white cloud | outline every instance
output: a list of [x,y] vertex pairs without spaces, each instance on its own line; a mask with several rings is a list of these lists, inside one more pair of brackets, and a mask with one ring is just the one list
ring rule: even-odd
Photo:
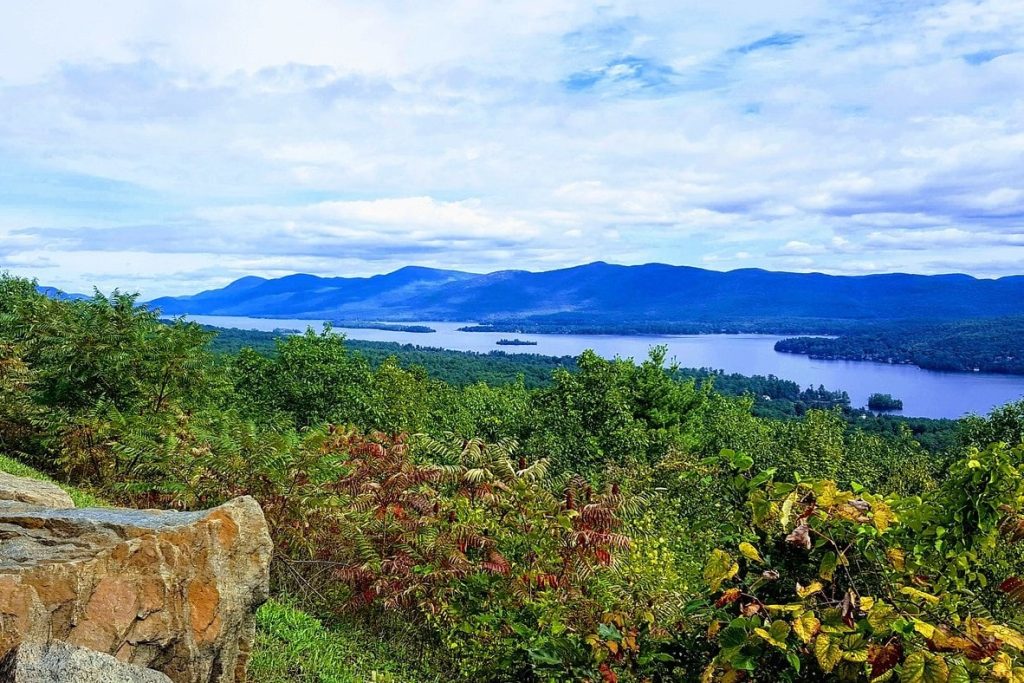
[[0,4],[0,255],[62,286],[94,280],[141,288],[154,295],[248,272],[373,272],[409,263],[474,269],[561,266],[588,260],[693,262],[845,272],[892,268],[929,272],[956,263],[976,273],[1004,272],[985,263],[1012,262],[1024,224],[1024,7],[1016,0],[875,4],[795,0],[776,2],[589,2],[442,3],[233,0],[222,2],[40,2]]
[[778,253],[782,255],[806,255],[821,254],[825,252],[825,247],[822,245],[812,244],[797,240],[791,240],[784,245],[779,249]]

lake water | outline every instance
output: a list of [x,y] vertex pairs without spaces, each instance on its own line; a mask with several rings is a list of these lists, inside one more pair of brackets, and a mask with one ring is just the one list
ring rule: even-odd
[[[813,360],[805,356],[775,352],[773,345],[782,337],[770,335],[675,335],[653,336],[601,335],[549,335],[473,332],[460,332],[456,329],[473,323],[433,322],[416,322],[438,330],[429,334],[335,327],[351,339],[395,342],[456,350],[484,352],[499,350],[509,353],[533,353],[558,356],[577,355],[585,349],[592,349],[602,356],[643,359],[654,344],[668,346],[669,357],[684,367],[711,368],[747,375],[772,375],[797,382],[801,387],[824,385],[827,389],[847,391],[854,406],[864,407],[871,392],[889,393],[904,401],[903,415],[936,418],[956,418],[972,412],[985,413],[994,407],[1024,397],[1024,377],[979,373],[949,373],[926,370],[913,366],[866,362]],[[311,325],[319,331],[322,320],[267,319],[224,316],[188,316],[195,322],[221,327],[272,331],[277,328],[304,330]],[[494,343],[501,338],[513,338],[538,342],[536,346],[499,346]]]

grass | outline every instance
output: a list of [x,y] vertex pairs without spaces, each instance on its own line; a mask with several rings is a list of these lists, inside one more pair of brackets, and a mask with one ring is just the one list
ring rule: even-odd
[[16,476],[51,482],[57,485],[68,493],[77,507],[101,507],[110,506],[105,501],[86,491],[56,481],[37,470],[6,455],[0,454],[0,471]]
[[380,683],[424,683],[441,679],[426,673],[413,662],[418,658],[379,633],[374,634],[350,622],[329,628],[317,619],[284,603],[272,599],[257,612],[257,637],[250,665],[249,675],[253,683],[361,683],[373,681]]

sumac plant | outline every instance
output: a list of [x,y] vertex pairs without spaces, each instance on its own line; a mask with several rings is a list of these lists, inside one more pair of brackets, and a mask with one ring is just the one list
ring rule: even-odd
[[1020,616],[1012,604],[1019,562],[1005,548],[1021,536],[1023,450],[995,444],[983,451],[973,451],[952,467],[945,485],[923,497],[881,497],[854,485],[845,491],[829,480],[798,479],[792,483],[776,482],[769,476],[737,476],[735,486],[746,489],[750,521],[747,538],[734,548],[714,550],[704,571],[711,595],[704,607],[709,618],[707,636],[718,644],[718,652],[703,674],[704,681],[773,680],[892,680],[927,683],[982,681],[1024,681],[1024,637],[1019,630]]
[[626,680],[649,661],[644,650],[651,631],[650,619],[620,610],[616,593],[608,588],[618,553],[629,548],[630,540],[621,531],[621,514],[633,504],[613,484],[599,491],[579,477],[549,477],[546,460],[527,461],[515,455],[515,442],[484,443],[478,440],[446,441],[349,435],[335,445],[343,456],[340,476],[326,487],[336,500],[333,510],[303,532],[311,538],[312,554],[292,566],[313,584],[348,587],[335,603],[342,609],[398,614],[431,628],[463,664],[463,674],[470,680]]

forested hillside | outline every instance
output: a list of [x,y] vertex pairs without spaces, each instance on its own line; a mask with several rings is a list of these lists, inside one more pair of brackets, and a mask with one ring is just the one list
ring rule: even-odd
[[834,339],[818,337],[800,337],[779,341],[775,347],[778,351],[807,354],[813,358],[874,361],[892,363],[906,363],[929,369],[951,371],[975,371],[1016,374],[1024,374],[1024,317],[1013,317],[985,320],[969,320],[939,324],[893,323],[844,334]]
[[[876,680],[930,681],[1021,680],[1024,676],[1024,543],[1024,403],[959,422],[951,442],[928,449],[900,422],[870,432],[851,425],[839,408],[779,419],[754,415],[751,396],[726,396],[714,389],[729,379],[701,382],[664,365],[657,349],[646,362],[607,361],[590,352],[551,368],[548,381],[452,382],[395,357],[370,359],[339,336],[312,332],[278,339],[258,351],[184,321],[164,322],[128,295],[61,301],[40,294],[30,281],[0,279],[0,451],[119,503],[202,508],[246,492],[260,500],[275,535],[274,590],[336,628],[372,635],[383,659],[410,662],[377,680],[519,681]],[[288,658],[294,680],[322,680],[313,654]],[[280,632],[321,631],[281,615]],[[261,647],[285,650],[288,643],[263,641]]]

